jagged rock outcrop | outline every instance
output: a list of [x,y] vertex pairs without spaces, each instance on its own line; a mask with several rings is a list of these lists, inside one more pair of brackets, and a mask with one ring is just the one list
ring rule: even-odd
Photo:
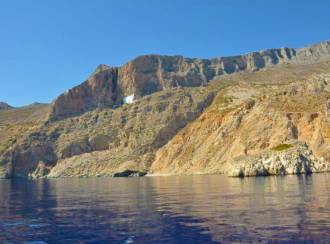
[[0,102],[0,110],[7,110],[12,108],[13,107],[4,102]]
[[83,112],[90,111],[98,107],[110,107],[114,105],[118,101],[117,80],[117,69],[115,68],[103,69],[105,68],[98,68],[99,72],[98,72],[93,75],[86,81],[80,85],[71,89],[67,91],[61,95],[53,102],[49,118],[52,120],[56,120],[80,114]]
[[[227,162],[227,175],[233,177],[265,176],[272,175],[304,174],[318,173],[323,172],[330,172],[330,163],[325,162],[324,158],[317,158],[305,143],[296,143],[295,145],[287,144],[282,144],[276,148],[280,148],[276,150],[275,149],[264,152],[262,154],[249,157],[243,157]],[[286,148],[285,145],[289,145]]]
[[315,62],[317,62],[329,59],[330,41],[325,41],[317,44],[311,45],[303,48],[297,49],[295,57],[295,61],[302,64],[309,64]]
[[159,91],[177,87],[190,87],[207,85],[210,81],[222,76],[238,72],[249,71],[254,71],[265,68],[284,63],[307,64],[321,61],[330,57],[330,41],[300,49],[286,48],[264,50],[259,52],[255,52],[244,55],[231,57],[225,57],[210,59],[193,59],[176,56],[147,55],[139,57],[131,61],[119,68],[114,68],[104,65],[99,65],[90,78],[82,84],[70,90],[63,94],[54,101],[50,115],[50,120],[56,120],[75,115],[101,107],[109,107],[120,104],[124,96],[134,94],[138,98]]

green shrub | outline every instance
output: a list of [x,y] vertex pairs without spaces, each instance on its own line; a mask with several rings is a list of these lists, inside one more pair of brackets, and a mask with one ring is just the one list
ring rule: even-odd
[[281,151],[286,150],[292,147],[292,145],[290,144],[282,144],[278,145],[272,148],[272,150],[277,151]]

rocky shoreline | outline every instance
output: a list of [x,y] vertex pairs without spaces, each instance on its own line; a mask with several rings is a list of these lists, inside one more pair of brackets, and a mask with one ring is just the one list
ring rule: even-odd
[[287,145],[291,148],[279,149],[275,149],[268,151],[256,156],[247,157],[243,159],[238,159],[233,161],[228,164],[228,169],[226,174],[231,177],[245,177],[258,176],[281,175],[306,174],[326,172],[330,172],[330,164],[325,162],[324,158],[317,158],[305,143],[297,143],[294,145],[289,144],[282,144],[283,148]]

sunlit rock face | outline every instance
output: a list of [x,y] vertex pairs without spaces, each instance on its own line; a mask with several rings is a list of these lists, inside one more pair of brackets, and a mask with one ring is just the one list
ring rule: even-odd
[[[50,105],[37,104],[21,108],[0,110],[0,177],[34,177],[121,176],[123,172],[140,172],[132,175],[155,174],[189,174],[228,173],[238,159],[244,160],[271,151],[279,145],[305,143],[315,159],[295,161],[300,173],[307,172],[309,168],[321,169],[315,162],[330,163],[330,75],[329,42],[300,49],[281,48],[262,51],[239,56],[210,59],[193,59],[176,56],[147,55],[139,57],[120,67],[98,66],[86,81],[62,94]],[[260,165],[246,162],[243,166],[245,175],[253,175],[263,169]],[[282,166],[274,162],[273,173],[282,173]],[[293,167],[283,163],[286,168]],[[308,167],[304,168],[304,161]]]
[[87,111],[90,111],[96,108],[109,107],[113,105],[118,102],[117,77],[117,69],[113,68],[104,69],[94,74],[86,81],[80,85],[73,88],[67,91],[61,95],[53,102],[51,111],[50,116],[50,120],[55,120],[62,119],[68,117],[77,115]]
[[[329,171],[330,155],[330,126],[328,118],[328,106],[330,86],[327,73],[322,75],[313,75],[308,78],[297,81],[271,85],[266,84],[255,86],[248,84],[230,87],[220,92],[203,114],[183,129],[164,146],[157,151],[149,173],[154,175],[185,174],[203,173],[208,174],[222,173],[234,176],[256,176],[276,174],[296,174]],[[277,70],[273,72],[267,71],[267,75],[274,75]]]
[[117,107],[125,97],[135,94],[135,99],[148,95],[158,91],[179,87],[187,87],[206,86],[210,81],[222,76],[245,71],[255,71],[280,64],[290,63],[301,64],[307,64],[330,58],[330,42],[323,42],[319,44],[300,49],[286,48],[264,50],[239,56],[214,58],[215,59],[197,59],[185,58],[181,56],[172,56],[150,55],[141,56],[118,68],[105,65],[99,65],[87,81],[61,95],[54,101],[50,115],[50,120],[56,120],[80,114],[97,108],[110,107]]
[[305,143],[297,143],[293,145],[287,144],[281,144],[284,145],[289,145],[287,148],[283,147],[278,150],[272,150],[264,152],[262,154],[250,157],[241,158],[228,163],[227,175],[234,177],[264,176],[273,175],[303,174],[326,172],[330,171],[330,163],[325,162],[324,158],[317,158]]

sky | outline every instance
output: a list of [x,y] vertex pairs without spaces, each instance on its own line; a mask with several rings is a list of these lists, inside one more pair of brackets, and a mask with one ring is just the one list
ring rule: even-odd
[[324,0],[55,0],[0,0],[0,101],[4,101],[14,106],[22,106],[37,102],[50,102],[63,92],[84,81],[99,63],[118,67],[139,55],[150,54],[182,55],[187,57],[206,58],[243,54],[262,49],[280,47],[300,47],[321,41],[330,39],[330,0]]

